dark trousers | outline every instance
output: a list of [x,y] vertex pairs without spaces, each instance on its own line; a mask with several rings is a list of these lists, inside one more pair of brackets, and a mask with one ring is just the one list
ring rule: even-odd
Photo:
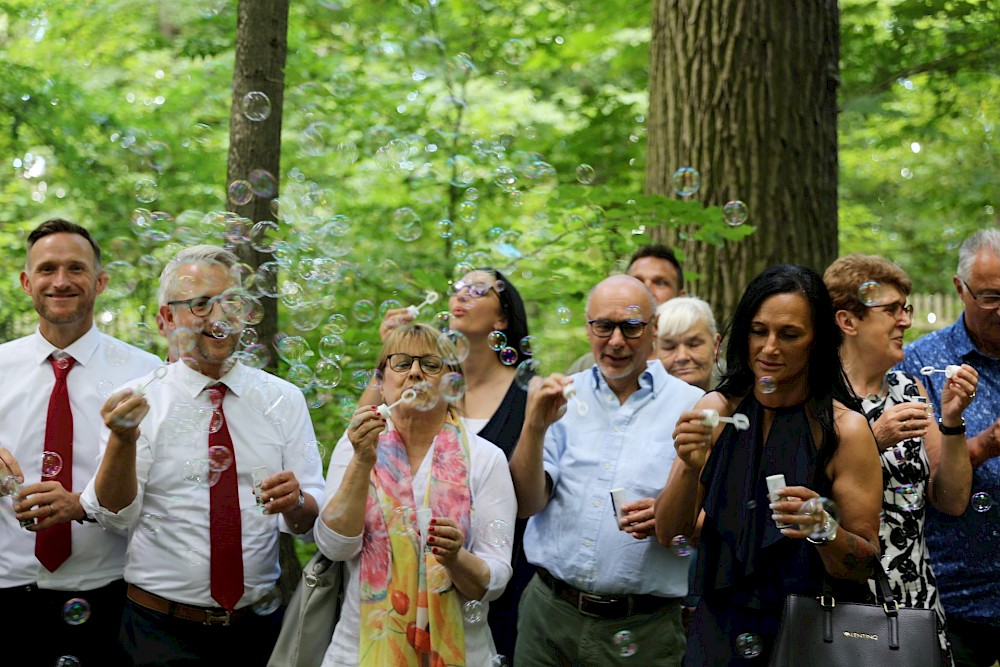
[[277,639],[283,615],[282,609],[264,617],[251,613],[232,622],[231,626],[207,625],[199,622],[175,618],[146,608],[128,600],[125,606],[121,630],[121,643],[135,666],[179,667],[211,664],[221,666],[232,665],[242,667],[265,666]]
[[997,640],[997,634],[999,630],[998,626],[964,622],[949,616],[947,620],[948,634],[956,667],[992,667],[1000,658],[1000,644]]
[[[56,665],[61,656],[77,657],[81,665],[122,665],[128,662],[117,641],[125,598],[125,581],[118,580],[104,587],[87,591],[61,591],[41,589],[34,585],[0,589],[0,605],[3,621],[3,664],[32,666],[37,665],[47,666]],[[67,603],[75,599],[85,601],[71,606],[69,614],[63,614]],[[71,623],[83,619],[78,625]]]

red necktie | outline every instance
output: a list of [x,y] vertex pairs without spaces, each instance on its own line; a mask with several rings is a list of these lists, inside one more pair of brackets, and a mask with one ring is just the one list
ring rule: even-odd
[[210,500],[211,586],[212,597],[225,609],[232,611],[244,592],[243,570],[242,533],[235,453],[223,410],[223,401],[227,386],[221,384],[209,388],[210,399],[215,412],[212,417],[208,442],[209,448],[220,446],[229,449],[231,465],[223,471],[211,473]]
[[[68,491],[72,492],[73,488],[72,470],[73,466],[73,418],[70,406],[66,380],[68,374],[76,361],[67,355],[57,358],[49,357],[56,378],[48,406],[44,444],[45,451],[58,455],[59,459],[52,458],[56,461],[61,460],[61,468],[52,475],[45,475],[50,465],[48,454],[43,454],[43,477],[49,480],[59,482]],[[70,523],[61,523],[36,533],[35,556],[49,572],[55,572],[70,555],[72,542]]]

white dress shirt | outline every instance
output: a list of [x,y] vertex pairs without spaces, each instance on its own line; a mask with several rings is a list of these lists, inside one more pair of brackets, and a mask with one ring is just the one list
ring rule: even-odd
[[[73,491],[80,492],[96,472],[102,422],[100,410],[111,388],[119,386],[138,375],[152,370],[163,362],[153,355],[102,333],[94,327],[64,350],[76,361],[66,379],[73,420]],[[0,498],[0,588],[34,584],[46,589],[73,591],[92,590],[122,578],[125,548],[124,538],[104,530],[95,523],[71,523],[72,554],[53,574],[40,564],[34,554],[36,533],[21,528],[14,514],[12,498]],[[11,451],[21,467],[26,485],[41,482],[41,456],[44,449],[47,409],[56,378],[48,358],[57,349],[37,331],[32,334],[0,345],[0,373],[4,386],[0,399],[0,445]]]
[[[215,382],[182,363],[172,363],[163,379],[156,379],[145,389],[150,411],[140,426],[136,457],[138,492],[133,502],[116,514],[99,505],[93,480],[86,488],[82,500],[85,507],[105,528],[128,531],[129,537],[124,577],[128,582],[170,600],[205,607],[217,607],[210,590],[210,492],[207,454],[212,408],[206,388]],[[268,475],[284,470],[293,471],[303,492],[319,499],[323,487],[322,464],[306,403],[300,390],[289,382],[259,370],[237,364],[220,380],[228,387],[222,407],[234,447],[237,468],[244,569],[244,594],[236,608],[250,605],[271,591],[279,578],[278,532],[292,532],[281,514],[263,514],[253,493],[253,468],[266,467]],[[139,386],[152,378],[151,374],[131,383]],[[111,432],[105,426],[101,441],[106,444]]]
[[[484,560],[490,571],[488,590],[482,601],[483,609],[482,622],[476,623],[464,622],[467,665],[471,667],[487,667],[495,653],[495,646],[486,619],[488,603],[501,595],[512,574],[511,560],[516,501],[506,457],[498,447],[470,432],[470,484],[472,508],[472,534],[466,537],[464,548]],[[345,591],[340,618],[321,667],[346,667],[357,665],[360,640],[360,565],[363,536],[343,536],[330,529],[320,518],[315,523],[314,532],[319,549],[332,560],[345,561]],[[355,450],[345,435],[338,443],[331,457],[322,508],[339,486]],[[426,493],[433,453],[433,444],[424,457],[413,479],[413,490],[420,507],[426,507]],[[504,544],[499,540],[486,538],[491,522],[504,521],[510,528],[509,540]],[[468,600],[459,594],[462,605]]]

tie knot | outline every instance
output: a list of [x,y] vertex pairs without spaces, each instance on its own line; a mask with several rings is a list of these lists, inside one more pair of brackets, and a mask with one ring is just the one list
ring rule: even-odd
[[64,353],[54,353],[49,359],[55,374],[55,375],[58,380],[64,380],[75,363],[75,360],[70,356]]
[[211,403],[214,409],[219,410],[221,407],[225,394],[228,389],[226,385],[220,383],[212,386],[208,387],[209,397]]

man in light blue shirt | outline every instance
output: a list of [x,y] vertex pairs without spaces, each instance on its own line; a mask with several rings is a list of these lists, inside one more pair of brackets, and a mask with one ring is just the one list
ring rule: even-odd
[[[643,665],[680,665],[685,645],[679,605],[687,590],[688,559],[661,546],[654,535],[653,500],[665,484],[675,453],[671,433],[681,412],[691,409],[704,392],[667,374],[658,361],[646,364],[654,344],[656,327],[655,302],[648,289],[634,277],[617,275],[600,282],[592,291],[587,304],[587,332],[596,365],[569,377],[554,373],[531,389],[524,427],[510,464],[521,516],[531,516],[524,541],[527,558],[540,569],[525,592],[520,606],[515,664],[538,666],[567,664],[593,666],[635,663],[634,654]],[[616,515],[611,492],[619,488],[623,497],[620,520]]]
[[[964,313],[954,324],[919,339],[905,348],[905,359],[898,367],[916,376],[926,366],[944,370],[950,365],[969,364],[979,372],[978,394],[964,414],[962,429],[966,431],[968,449],[973,468],[972,496],[968,507],[960,517],[947,516],[928,505],[925,531],[939,594],[946,610],[949,637],[956,663],[959,667],[993,665],[1000,657],[996,634],[1000,627],[1000,561],[996,558],[1000,543],[1000,374],[1000,230],[990,229],[977,232],[965,241],[960,250],[958,270],[953,282],[964,304]],[[944,373],[933,373],[922,378],[936,414],[940,415],[941,392],[946,377]]]

